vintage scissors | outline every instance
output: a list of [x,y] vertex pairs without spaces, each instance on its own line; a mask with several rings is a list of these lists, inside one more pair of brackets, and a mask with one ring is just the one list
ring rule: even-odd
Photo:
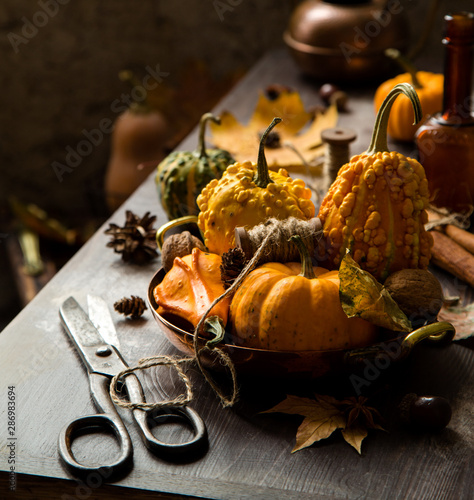
[[[71,469],[78,473],[101,471],[107,469],[110,474],[132,466],[133,448],[129,434],[109,395],[110,380],[117,374],[128,367],[116,347],[105,341],[92,321],[73,297],[69,297],[60,307],[60,317],[68,335],[74,343],[88,371],[91,395],[100,413],[80,417],[67,424],[60,433],[58,443],[60,456]],[[191,457],[207,449],[207,432],[204,422],[194,410],[188,407],[167,407],[158,413],[153,412],[153,421],[157,424],[171,419],[187,425],[193,432],[192,440],[180,443],[168,443],[158,440],[153,434],[149,424],[151,410],[133,409],[132,413],[146,447],[164,458],[173,459]],[[95,467],[79,463],[74,457],[71,447],[76,436],[92,431],[97,428],[113,432],[117,439],[120,447],[120,456],[113,462]],[[145,402],[143,390],[139,380],[132,372],[125,377],[124,382],[130,402]]]

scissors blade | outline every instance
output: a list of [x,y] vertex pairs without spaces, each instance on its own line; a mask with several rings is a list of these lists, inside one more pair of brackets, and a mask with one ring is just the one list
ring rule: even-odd
[[94,295],[87,295],[88,313],[90,319],[106,343],[113,345],[116,349],[120,349],[119,341],[113,321],[108,307],[105,301],[102,297]]
[[116,350],[105,342],[88,316],[73,297],[69,297],[60,307],[60,316],[66,331],[68,335],[74,343],[79,353],[89,372],[111,376],[115,375],[128,366]]

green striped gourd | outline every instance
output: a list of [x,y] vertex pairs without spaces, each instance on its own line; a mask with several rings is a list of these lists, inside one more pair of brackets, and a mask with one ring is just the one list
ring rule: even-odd
[[201,117],[200,126],[198,149],[192,152],[188,151],[178,151],[170,153],[158,166],[155,179],[161,203],[170,220],[189,215],[197,215],[199,211],[196,202],[196,198],[207,184],[214,179],[219,179],[227,167],[236,160],[227,151],[220,149],[206,149],[204,139],[206,123],[210,120],[220,124],[220,119],[207,112]]

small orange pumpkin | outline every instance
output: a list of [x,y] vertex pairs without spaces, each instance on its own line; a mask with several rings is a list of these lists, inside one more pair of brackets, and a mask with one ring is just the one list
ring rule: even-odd
[[232,300],[230,310],[230,322],[236,344],[253,348],[283,351],[331,350],[362,347],[368,345],[376,340],[377,329],[373,324],[359,318],[348,318],[342,308],[339,297],[339,283],[338,272],[312,266],[310,254],[299,236],[294,237],[302,256],[302,263],[266,263],[252,271],[245,279]]
[[418,71],[405,59],[396,51],[393,48],[392,51],[386,51],[388,56],[396,59],[399,63],[407,69],[407,72],[400,74],[393,78],[386,81],[379,86],[375,92],[374,103],[375,111],[377,112],[388,94],[395,85],[402,83],[411,83],[416,90],[421,104],[423,116],[422,120],[417,124],[413,124],[413,114],[412,105],[410,101],[406,96],[402,96],[393,104],[388,124],[388,135],[394,139],[400,141],[413,141],[416,132],[426,118],[442,109],[444,82],[444,75],[425,71]]

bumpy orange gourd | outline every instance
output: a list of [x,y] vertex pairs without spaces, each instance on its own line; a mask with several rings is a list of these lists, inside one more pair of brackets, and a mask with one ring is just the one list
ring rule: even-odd
[[[397,51],[392,51],[398,54],[390,56],[398,59],[400,63],[409,71],[398,75],[395,77],[384,82],[377,88],[374,98],[374,107],[377,112],[386,97],[395,85],[402,83],[411,83],[415,88],[421,103],[423,118],[424,119],[442,109],[444,82],[444,75],[440,74],[422,71],[416,71],[407,61],[402,58]],[[400,96],[393,104],[388,124],[388,135],[396,140],[403,141],[413,141],[417,130],[420,125],[413,124],[412,119],[413,115],[412,106],[410,99],[404,96]]]
[[358,264],[381,282],[391,273],[404,268],[426,268],[431,257],[432,235],[423,228],[427,221],[428,185],[424,169],[420,163],[397,152],[389,152],[386,137],[387,123],[392,103],[401,92],[409,97],[415,111],[415,120],[421,119],[421,107],[415,91],[411,85],[404,83],[394,87],[382,105],[378,113],[371,144],[365,153],[352,157],[349,163],[342,167],[322,203],[318,215],[323,225],[324,237],[319,248],[320,258],[331,269],[337,268],[347,249]]
[[348,318],[342,308],[339,297],[339,283],[338,272],[312,266],[310,254],[302,243],[302,263],[266,263],[252,271],[245,279],[232,300],[230,311],[230,322],[235,343],[247,347],[262,349],[283,351],[314,351],[353,348],[365,346],[375,342],[377,333],[375,325],[359,318]]
[[[156,311],[160,314],[171,314],[181,317],[196,327],[205,312],[213,301],[225,291],[220,278],[220,269],[221,259],[219,255],[203,252],[198,248],[194,248],[191,254],[182,258],[176,257],[172,268],[165,276],[161,283],[154,288],[154,298],[159,307]],[[217,316],[221,319],[224,326],[227,322],[230,299],[225,298],[215,305],[208,316]]]
[[238,225],[248,229],[270,218],[285,219],[289,217],[294,217],[300,219],[311,219],[315,213],[315,207],[311,199],[311,192],[303,180],[290,178],[286,170],[281,169],[277,172],[269,171],[264,152],[265,139],[270,131],[281,119],[276,117],[263,135],[260,144],[257,164],[248,161],[231,165],[227,168],[220,180],[212,180],[202,191],[196,200],[200,211],[198,218],[198,225],[204,237],[205,244],[210,251],[221,255],[235,246],[234,231]]

